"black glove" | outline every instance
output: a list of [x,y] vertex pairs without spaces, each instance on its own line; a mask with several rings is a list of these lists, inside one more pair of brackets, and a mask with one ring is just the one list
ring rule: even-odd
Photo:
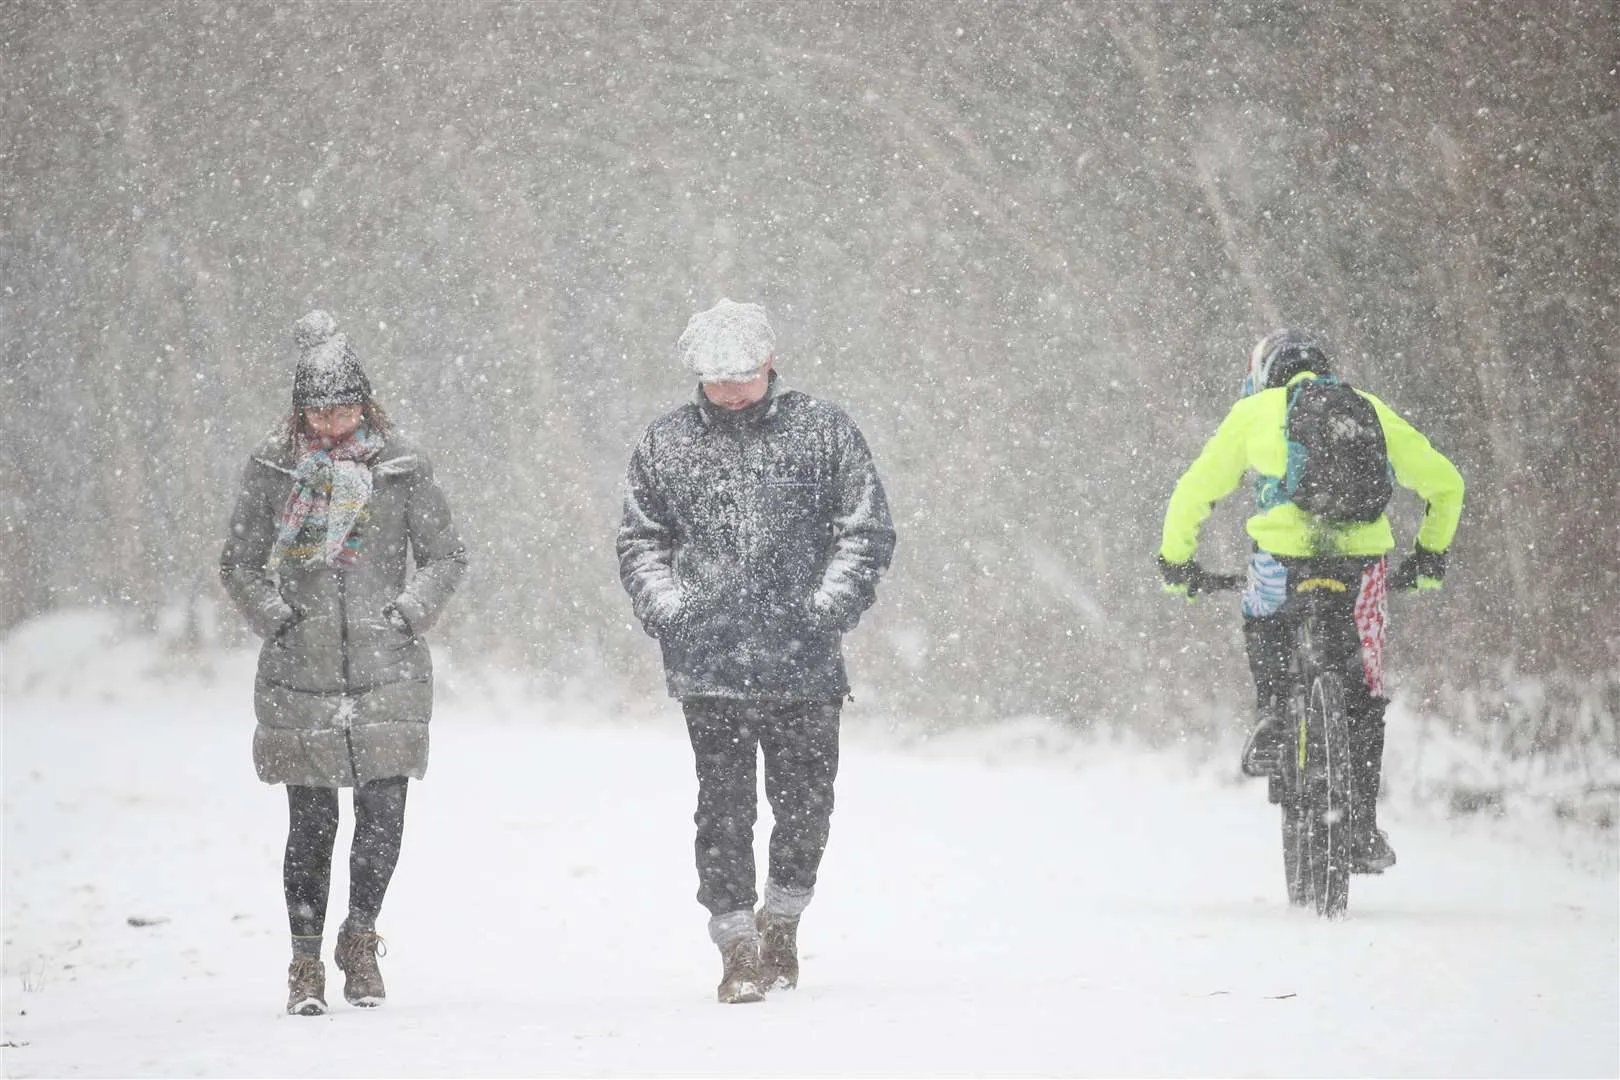
[[1169,563],[1162,555],[1157,557],[1157,563],[1165,584],[1165,591],[1183,594],[1190,600],[1209,588],[1210,577],[1194,559],[1183,563]]
[[1435,590],[1441,588],[1446,568],[1447,556],[1445,552],[1432,552],[1416,544],[1413,553],[1403,558],[1389,579],[1389,589],[1406,591]]

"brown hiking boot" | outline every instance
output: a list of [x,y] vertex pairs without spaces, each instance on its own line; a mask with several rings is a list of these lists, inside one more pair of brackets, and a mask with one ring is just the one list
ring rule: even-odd
[[722,950],[723,966],[722,979],[717,989],[718,1002],[726,1004],[762,1002],[764,991],[760,976],[760,945],[758,937],[750,936],[740,938]]
[[382,1006],[386,999],[386,991],[377,961],[379,956],[387,954],[382,939],[374,930],[351,931],[346,922],[339,930],[334,957],[337,966],[345,974],[344,997],[349,1004],[360,1007]]
[[314,1016],[327,1013],[327,1004],[324,997],[325,983],[325,967],[320,958],[315,956],[295,956],[288,968],[288,999],[287,1012],[292,1015]]
[[757,926],[761,935],[760,962],[761,986],[766,990],[795,988],[798,980],[799,966],[796,943],[796,932],[800,921],[798,916],[785,916],[771,913],[762,909],[757,916]]

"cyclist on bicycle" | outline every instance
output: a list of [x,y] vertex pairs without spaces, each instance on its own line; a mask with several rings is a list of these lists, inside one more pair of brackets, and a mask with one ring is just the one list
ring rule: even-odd
[[1263,337],[1251,351],[1244,394],[1176,484],[1167,508],[1158,560],[1166,589],[1192,597],[1215,584],[1194,559],[1201,526],[1215,503],[1232,492],[1250,469],[1257,473],[1257,509],[1245,527],[1254,544],[1243,600],[1245,646],[1257,693],[1258,721],[1244,749],[1243,772],[1264,777],[1274,769],[1285,736],[1282,715],[1290,646],[1290,629],[1278,615],[1291,590],[1289,578],[1324,556],[1360,572],[1360,589],[1345,617],[1354,619],[1364,680],[1350,680],[1346,698],[1352,760],[1352,808],[1351,870],[1376,874],[1394,865],[1396,856],[1375,818],[1385,736],[1382,659],[1387,589],[1431,590],[1440,588],[1463,503],[1464,482],[1457,468],[1422,435],[1378,398],[1357,390],[1375,409],[1395,482],[1417,493],[1427,504],[1413,551],[1388,575],[1386,554],[1395,545],[1390,523],[1382,513],[1374,521],[1329,525],[1290,502],[1281,487],[1290,452],[1285,428],[1290,384],[1333,372],[1324,348],[1306,333],[1284,329]]

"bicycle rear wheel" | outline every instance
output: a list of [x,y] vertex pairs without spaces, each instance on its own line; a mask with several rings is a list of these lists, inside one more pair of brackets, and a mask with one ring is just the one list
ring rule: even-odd
[[1282,804],[1284,861],[1290,904],[1313,908],[1322,917],[1341,917],[1348,908],[1350,816],[1350,751],[1342,682],[1332,673],[1318,673],[1312,678],[1302,701],[1297,701],[1291,715],[1294,722],[1293,756],[1286,764],[1290,788]]

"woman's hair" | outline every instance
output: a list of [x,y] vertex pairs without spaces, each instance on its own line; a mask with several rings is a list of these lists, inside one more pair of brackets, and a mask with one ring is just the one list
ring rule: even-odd
[[[278,437],[288,453],[297,453],[299,436],[306,433],[303,409],[295,408],[288,415],[278,430]],[[385,410],[375,400],[368,400],[362,404],[362,415],[364,424],[374,433],[386,439],[393,431],[393,425]]]

